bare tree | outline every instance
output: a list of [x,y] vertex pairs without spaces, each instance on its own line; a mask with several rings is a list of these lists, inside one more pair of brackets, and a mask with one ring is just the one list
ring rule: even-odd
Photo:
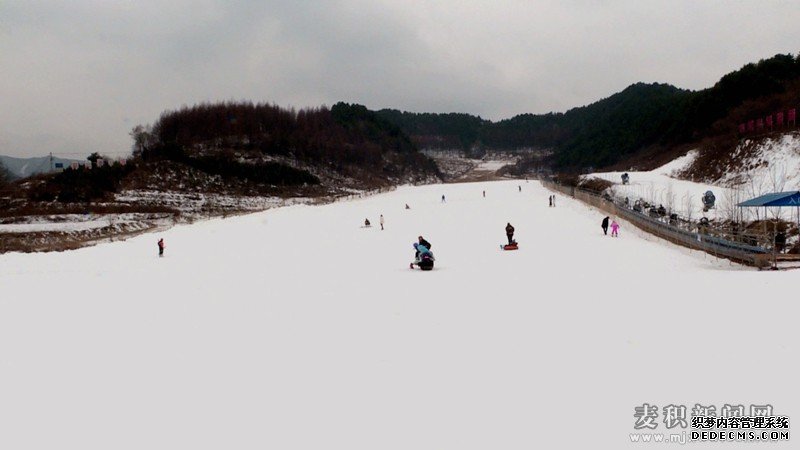
[[723,193],[723,197],[720,203],[719,207],[722,213],[723,217],[731,222],[737,222],[741,220],[740,207],[736,206],[742,201],[740,189],[724,189]]
[[[774,192],[783,192],[786,184],[786,170],[785,166],[779,166],[776,164],[770,165],[770,170],[768,176],[769,185],[773,193]],[[778,207],[779,208],[769,208],[770,212],[774,219],[781,220],[782,218],[783,209]]]
[[654,183],[650,183],[648,187],[648,202],[652,204],[656,203],[656,190],[655,185]]
[[[746,175],[748,181],[745,185],[745,192],[751,199],[762,195],[766,192],[766,177],[762,174],[757,174],[754,176],[750,174]],[[750,215],[755,217],[755,220],[761,220],[760,208],[751,208]]]
[[156,140],[155,136],[153,134],[151,125],[144,126],[136,125],[129,134],[134,141],[132,151],[134,157],[139,157],[146,151],[151,148],[155,144]]
[[693,197],[691,194],[687,193],[684,197],[684,206],[686,211],[686,215],[687,221],[691,222],[693,214]]
[[676,195],[673,188],[673,184],[669,183],[666,190],[665,199],[665,203],[669,214],[672,214],[676,199]]

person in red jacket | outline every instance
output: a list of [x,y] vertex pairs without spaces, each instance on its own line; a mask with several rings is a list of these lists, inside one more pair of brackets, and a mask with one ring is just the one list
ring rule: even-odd
[[159,257],[163,257],[165,246],[163,238],[162,238],[158,240]]

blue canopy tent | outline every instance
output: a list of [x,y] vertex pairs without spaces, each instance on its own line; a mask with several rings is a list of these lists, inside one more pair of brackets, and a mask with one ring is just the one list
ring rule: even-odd
[[[740,203],[736,206],[743,207],[765,207],[765,219],[766,217],[766,207],[797,207],[798,226],[800,229],[800,191],[789,191],[787,192],[783,192],[766,194]],[[774,229],[772,234],[775,234]]]
[[787,206],[800,207],[800,191],[791,191],[787,192],[773,193],[763,195],[740,203],[736,206],[743,207],[785,207]]
[[766,207],[794,207],[798,208],[797,212],[798,216],[798,224],[800,227],[800,191],[789,191],[787,192],[783,192],[766,194],[740,203],[736,206],[743,207],[765,207],[765,218],[766,216]]

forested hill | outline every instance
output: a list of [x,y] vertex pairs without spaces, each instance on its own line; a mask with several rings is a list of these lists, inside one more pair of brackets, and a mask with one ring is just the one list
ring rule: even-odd
[[[339,103],[330,108],[324,107],[294,111],[272,105],[239,102],[231,103],[203,104],[163,113],[150,130],[142,127],[134,131],[135,155],[144,159],[165,158],[211,172],[222,170],[243,178],[251,174],[273,173],[283,183],[310,183],[314,177],[302,172],[309,171],[347,177],[375,184],[387,184],[426,179],[437,175],[435,164],[421,153],[398,127],[363,106]],[[286,169],[286,164],[305,167],[302,171]]]
[[681,105],[690,92],[661,84],[636,84],[610,97],[587,106],[572,109],[564,113],[536,114],[522,114],[509,119],[493,122],[465,114],[422,114],[385,110],[377,111],[380,115],[400,126],[420,148],[478,150],[513,150],[524,148],[555,149],[558,164],[565,166],[600,166],[612,164],[621,157],[658,141],[677,119]]
[[442,114],[402,112],[395,110],[380,110],[377,114],[400,126],[421,149],[512,150],[523,148],[550,149],[554,151],[554,164],[561,169],[609,166],[643,153],[668,152],[678,147],[703,141],[736,136],[737,124],[744,118],[771,113],[773,109],[800,103],[800,56],[777,55],[744,67],[723,77],[712,87],[699,91],[688,91],[666,84],[635,84],[618,93],[589,105],[570,109],[566,113],[526,114],[495,122],[466,114]]

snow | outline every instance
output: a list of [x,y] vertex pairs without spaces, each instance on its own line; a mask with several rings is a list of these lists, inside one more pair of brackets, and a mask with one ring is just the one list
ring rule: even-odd
[[[701,183],[673,178],[674,174],[686,167],[696,158],[696,151],[692,151],[681,157],[651,171],[628,171],[630,183],[624,186],[621,182],[621,175],[627,172],[610,172],[594,173],[584,177],[591,178],[598,178],[618,183],[611,188],[612,195],[621,199],[627,197],[632,205],[637,199],[642,199],[650,203],[664,206],[670,212],[674,212],[682,217],[697,220],[704,216],[710,219],[720,218],[724,219],[736,209],[735,204],[745,200],[732,189],[706,183]],[[716,207],[709,211],[703,212],[702,196],[711,189],[716,198]]]
[[205,193],[186,193],[171,191],[125,190],[115,196],[115,201],[136,204],[148,204],[166,206],[185,212],[198,212],[204,209],[228,209],[261,210],[275,207],[308,202],[312,199],[304,198],[294,198],[286,199],[279,197],[252,196],[248,197]]
[[[796,326],[798,272],[757,272],[644,235],[622,220],[619,239],[603,236],[599,223],[604,214],[557,194],[557,208],[547,207],[549,192],[535,182],[513,181],[408,187],[366,199],[319,206],[297,205],[253,214],[174,227],[167,231],[63,253],[0,255],[0,449],[208,449],[231,448],[319,449],[524,449],[537,448],[606,449],[633,448],[634,407],[644,404],[669,405],[773,404],[776,414],[793,415],[800,407],[797,383],[800,334]],[[409,271],[413,242],[420,233],[431,242],[438,262],[433,272]],[[515,225],[520,251],[499,251],[507,221]],[[380,213],[386,218],[386,230],[360,228],[365,217],[376,223]],[[164,237],[167,256],[158,259],[156,241]]]
[[[760,142],[753,154],[743,158],[740,165],[748,170],[729,170],[719,183],[726,186],[763,184],[764,193],[800,189],[800,136],[796,134],[786,134],[773,138],[767,138]],[[742,153],[742,145],[736,150]],[[745,141],[744,145],[749,145],[750,141]]]
[[485,171],[496,171],[507,165],[515,163],[515,159],[500,160],[489,160],[481,161],[477,166],[476,170]]
[[5,233],[19,233],[36,232],[57,231],[62,232],[79,231],[83,231],[101,228],[111,225],[111,221],[107,219],[101,219],[97,220],[92,220],[68,222],[27,223],[11,224],[0,224],[0,234]]
[[[744,201],[767,193],[800,190],[800,136],[789,134],[777,138],[769,138],[758,144],[751,156],[739,158],[739,167],[725,167],[726,176],[714,183],[689,181],[676,178],[680,172],[690,166],[697,156],[697,150],[692,150],[685,155],[649,172],[629,171],[630,181],[628,185],[621,185],[621,175],[625,172],[611,172],[595,173],[585,176],[603,179],[616,183],[611,189],[612,195],[621,199],[627,196],[632,204],[638,198],[657,205],[661,204],[670,212],[674,212],[682,217],[696,220],[706,216],[709,220],[742,218],[746,220],[763,219],[763,211],[758,208],[745,208],[741,210],[735,205]],[[789,208],[768,208],[767,217],[795,221],[796,211]],[[716,198],[716,208],[703,213],[702,196],[710,189]],[[751,145],[750,141],[744,141],[737,151],[742,152],[743,146]]]
[[[692,151],[683,156],[651,171],[629,171],[629,184],[625,185],[621,184],[621,175],[627,172],[602,172],[584,176],[588,178],[598,178],[618,183],[610,188],[613,196],[621,199],[628,197],[632,205],[638,198],[656,205],[663,205],[669,213],[675,212],[681,217],[696,221],[703,217],[710,219],[730,219],[739,214],[748,219],[753,219],[756,211],[745,209],[740,211],[736,205],[750,197],[747,192],[710,183],[696,182],[674,178],[675,175],[689,165],[696,157],[696,151]],[[702,197],[709,189],[716,197],[715,207],[708,211],[703,211]],[[771,208],[772,215],[781,214],[778,208]]]

